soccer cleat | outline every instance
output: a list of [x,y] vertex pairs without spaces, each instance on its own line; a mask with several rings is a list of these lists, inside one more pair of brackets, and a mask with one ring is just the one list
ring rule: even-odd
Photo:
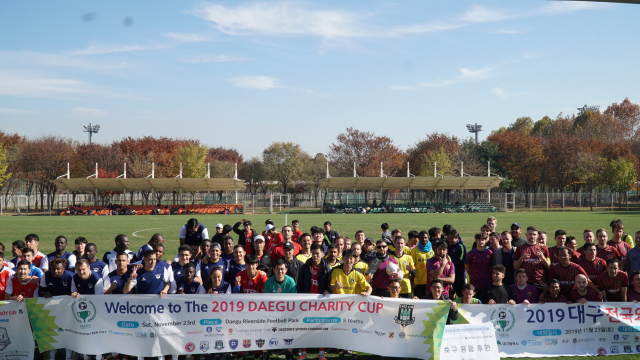
[[326,354],[320,354],[319,356],[318,354],[318,359],[321,360],[327,360],[326,356],[324,355]]
[[[306,360],[307,356],[306,353],[304,353],[300,355],[297,359],[298,360]],[[319,358],[320,360],[320,357]]]

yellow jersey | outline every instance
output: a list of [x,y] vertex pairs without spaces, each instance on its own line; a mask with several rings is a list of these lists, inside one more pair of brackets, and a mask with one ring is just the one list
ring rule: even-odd
[[403,278],[401,281],[401,289],[400,293],[404,294],[407,293],[411,293],[411,284],[409,276],[409,272],[408,268],[415,269],[414,263],[412,257],[405,253],[402,257],[398,257],[394,254],[389,255],[394,258],[398,261],[399,267],[403,274]]
[[[407,246],[405,246],[403,250],[404,254],[410,254],[412,250]],[[395,249],[394,245],[389,245],[388,247],[393,253],[395,250]]]
[[311,252],[308,256],[301,253],[295,256],[296,259],[304,263],[306,263],[307,260],[311,258]]
[[358,288],[363,289],[367,289],[369,286],[363,274],[353,268],[347,275],[342,267],[336,267],[331,272],[330,281],[330,285],[333,286],[339,281],[344,287],[333,292],[335,294],[360,294],[357,292]]
[[417,285],[426,285],[428,276],[427,275],[428,270],[427,267],[427,260],[434,256],[434,251],[424,252],[416,247],[411,253],[410,255],[417,271],[417,275],[414,279],[414,283]]
[[[361,274],[366,275],[366,274],[368,270],[368,264],[362,261],[359,261],[353,265],[353,269],[361,273]],[[366,290],[366,286],[365,288],[358,286],[357,285],[356,294],[358,294]],[[366,281],[366,276],[365,279]]]

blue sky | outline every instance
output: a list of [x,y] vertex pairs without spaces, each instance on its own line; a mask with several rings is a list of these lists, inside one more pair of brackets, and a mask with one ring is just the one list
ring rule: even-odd
[[628,98],[639,103],[640,5],[531,0],[431,1],[263,1],[253,2],[127,1],[1,2],[0,10],[0,129],[33,137],[55,134],[86,142],[82,126],[96,122],[102,126],[94,141],[106,143],[128,136],[160,136],[196,138],[206,145],[237,148],[246,158],[257,155],[273,141],[297,141],[308,153],[326,152],[330,143],[349,126],[392,137],[404,149],[434,130],[462,137],[470,137],[464,124],[477,122],[485,126],[480,138],[522,116],[540,117],[571,113],[584,104],[604,106]]

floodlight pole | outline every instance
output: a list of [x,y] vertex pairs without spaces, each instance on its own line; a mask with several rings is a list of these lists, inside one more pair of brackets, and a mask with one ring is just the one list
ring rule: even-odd
[[85,130],[82,132],[87,132],[89,136],[89,145],[93,144],[92,143],[92,134],[95,133],[97,134],[100,128],[100,125],[98,124],[92,126],[91,122],[88,126],[84,126]]

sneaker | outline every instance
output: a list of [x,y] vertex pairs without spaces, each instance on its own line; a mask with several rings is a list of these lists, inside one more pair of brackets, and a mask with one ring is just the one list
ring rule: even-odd
[[[305,353],[301,354],[297,359],[298,360],[306,360],[307,356]],[[320,360],[320,357],[319,358]]]
[[261,357],[261,360],[269,360],[269,354],[267,353],[263,353]]
[[318,359],[321,360],[327,360],[326,355],[324,354],[320,354],[322,355],[318,355]]

